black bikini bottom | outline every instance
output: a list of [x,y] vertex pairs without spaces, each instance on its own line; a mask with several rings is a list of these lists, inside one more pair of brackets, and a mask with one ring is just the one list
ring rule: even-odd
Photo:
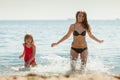
[[83,48],[75,48],[71,47],[71,50],[72,48],[75,52],[80,53],[84,52],[83,51],[87,49],[87,47]]

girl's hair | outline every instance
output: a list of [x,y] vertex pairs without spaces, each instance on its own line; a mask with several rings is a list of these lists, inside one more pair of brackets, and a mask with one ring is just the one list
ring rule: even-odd
[[34,40],[32,35],[30,34],[26,34],[24,38],[24,43],[27,43],[25,42],[27,38],[28,39],[31,38],[32,40],[32,42],[30,43],[34,44]]
[[89,25],[87,19],[87,15],[85,11],[78,11],[76,14],[76,24],[78,21],[78,17],[79,13],[82,13],[84,17],[84,19],[82,23],[84,28],[87,29],[89,28]]

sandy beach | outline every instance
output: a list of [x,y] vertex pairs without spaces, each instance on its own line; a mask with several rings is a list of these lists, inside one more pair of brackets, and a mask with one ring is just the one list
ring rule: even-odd
[[0,76],[0,80],[120,80],[120,76],[111,76],[101,73],[96,73],[98,74],[94,74],[82,75],[66,75],[52,76],[42,76],[34,74],[29,74],[25,76],[19,76],[15,75],[11,76]]

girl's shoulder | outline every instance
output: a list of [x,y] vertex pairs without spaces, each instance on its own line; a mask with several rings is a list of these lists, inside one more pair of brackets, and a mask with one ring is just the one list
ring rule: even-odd
[[23,47],[24,46],[27,44],[23,43]]
[[36,47],[35,44],[32,44],[32,47]]

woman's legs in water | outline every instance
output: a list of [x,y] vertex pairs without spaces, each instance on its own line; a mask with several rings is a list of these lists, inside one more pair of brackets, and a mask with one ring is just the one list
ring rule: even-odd
[[88,53],[88,49],[84,50],[80,55],[81,61],[81,69],[85,69],[87,61]]
[[76,61],[78,57],[78,53],[76,52],[72,49],[71,49],[70,53],[71,57],[70,55],[70,60],[71,70],[74,71],[75,71],[76,65]]

